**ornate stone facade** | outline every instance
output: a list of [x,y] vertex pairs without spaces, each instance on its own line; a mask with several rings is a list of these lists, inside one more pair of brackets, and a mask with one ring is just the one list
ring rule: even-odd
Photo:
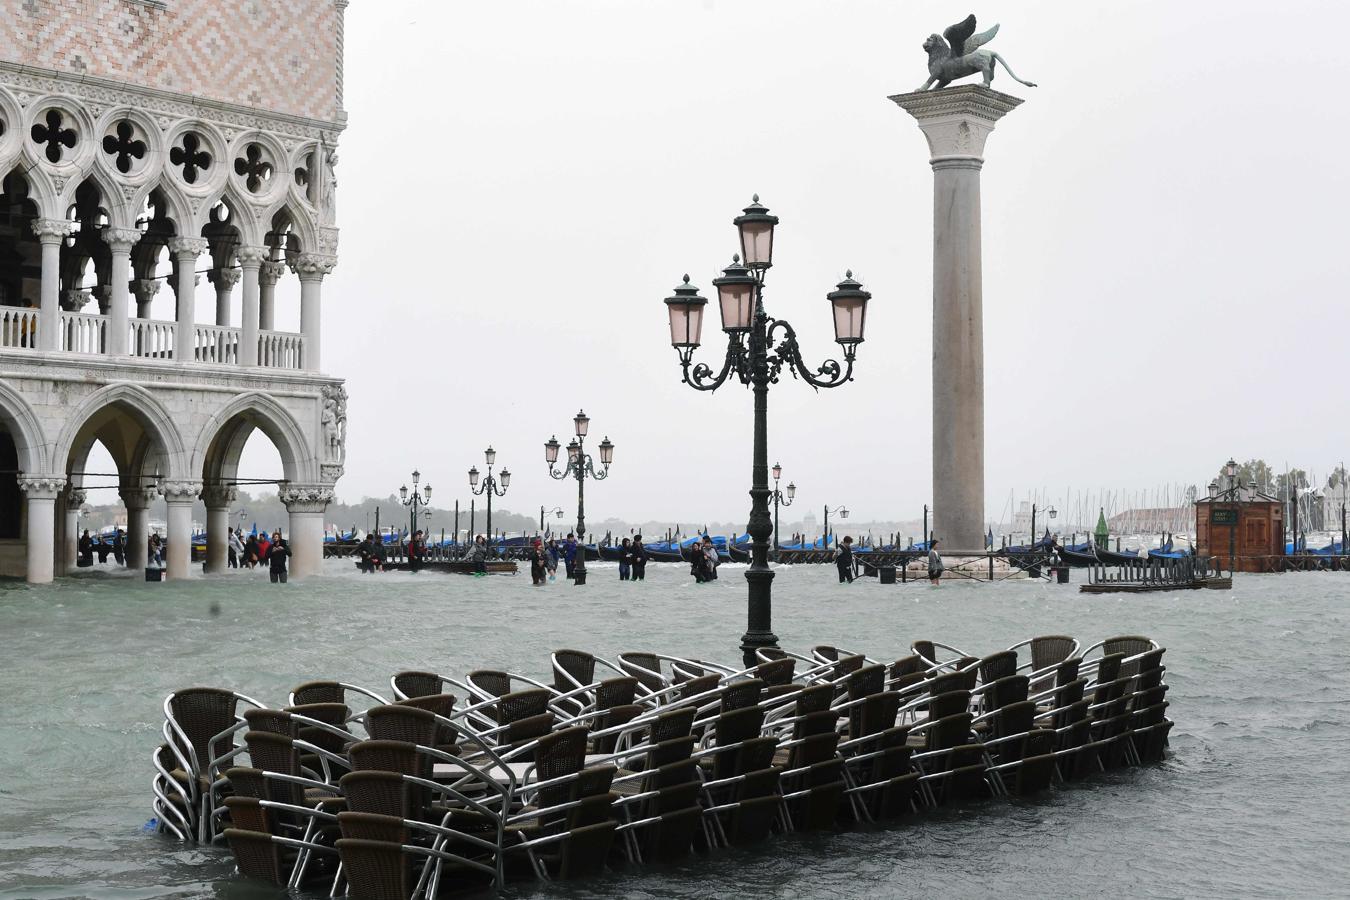
[[[208,500],[208,571],[224,565],[225,527],[241,450],[256,428],[276,445],[285,471],[281,495],[291,498],[295,574],[315,573],[321,558],[322,516],[345,460],[346,394],[339,381],[320,374],[321,286],[337,262],[335,146],[347,118],[341,107],[342,0],[218,3],[213,0],[0,0],[0,453],[12,442],[23,489],[21,554],[0,552],[0,572],[44,581],[66,570],[75,504],[91,446],[99,441],[114,460],[128,515],[128,565],[144,565],[147,508],[156,494],[169,501],[168,566],[170,578],[189,574],[190,500]],[[300,281],[300,333],[274,330],[275,284],[283,276]],[[151,301],[166,281],[177,300],[174,321],[151,320]]]

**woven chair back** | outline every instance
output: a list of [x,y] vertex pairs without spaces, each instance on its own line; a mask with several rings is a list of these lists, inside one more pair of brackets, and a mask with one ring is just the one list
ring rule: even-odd
[[303,683],[292,690],[292,706],[296,706],[321,703],[345,703],[345,690],[339,682],[333,681],[314,681]]
[[406,698],[414,698],[441,694],[446,683],[443,677],[435,673],[419,671],[403,671],[396,674],[393,678],[393,683],[396,689]]
[[[571,691],[578,686],[591,684],[594,680],[596,662],[594,656],[587,652],[568,649],[554,651],[553,658],[555,688],[561,692]],[[573,680],[568,680],[564,673]]]
[[979,680],[984,683],[988,684],[1003,678],[1016,674],[1018,663],[1017,652],[1009,650],[989,655],[978,662]]
[[731,683],[724,687],[720,696],[720,712],[725,713],[753,706],[759,703],[765,686],[764,682],[757,678],[752,678]]
[[1075,642],[1072,637],[1063,635],[1047,635],[1033,638],[1030,645],[1032,666],[1033,670],[1039,670],[1062,662],[1068,658],[1075,646]]
[[213,688],[195,688],[174,692],[169,702],[169,709],[174,721],[185,734],[195,753],[197,764],[201,770],[193,775],[204,775],[211,760],[229,751],[233,745],[233,737],[222,738],[211,747],[211,739],[234,724],[236,720],[237,698],[232,692]]
[[597,710],[606,710],[616,706],[633,704],[635,698],[638,683],[638,679],[634,677],[620,677],[603,680],[597,686],[595,692],[595,706]]

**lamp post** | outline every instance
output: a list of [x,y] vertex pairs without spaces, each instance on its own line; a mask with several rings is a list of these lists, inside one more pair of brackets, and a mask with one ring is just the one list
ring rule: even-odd
[[568,459],[564,469],[558,470],[555,466],[558,459],[560,445],[555,436],[545,443],[546,462],[551,477],[558,480],[574,477],[577,482],[578,493],[576,535],[579,545],[578,552],[573,569],[573,579],[577,587],[586,583],[585,554],[584,487],[586,477],[600,480],[607,478],[613,456],[614,446],[606,436],[599,445],[599,452],[602,469],[596,470],[592,457],[584,452],[584,441],[588,433],[589,419],[582,410],[574,417],[575,437],[567,446]]
[[843,504],[832,511],[827,504],[824,508],[824,549],[828,549],[829,545],[830,532],[829,525],[829,518],[831,514],[837,514],[841,519],[845,519],[849,516],[849,511]]
[[487,518],[486,527],[490,552],[495,545],[492,529],[492,496],[504,496],[509,486],[512,474],[504,467],[498,476],[493,476],[492,469],[495,464],[496,452],[490,445],[484,452],[487,470],[480,487],[480,474],[476,467],[471,467],[468,474],[471,491],[475,496],[486,495],[487,501]]
[[755,198],[735,220],[742,251],[713,283],[717,290],[723,330],[729,340],[720,372],[703,363],[694,364],[692,358],[700,343],[706,301],[686,277],[667,300],[672,346],[677,350],[684,382],[699,391],[716,391],[734,373],[741,383],[753,388],[752,506],[747,531],[752,536],[752,562],[746,573],[748,584],[748,626],[741,645],[746,667],[756,664],[756,649],[778,645],[771,628],[771,589],[773,573],[768,564],[769,539],[772,529],[768,511],[767,400],[770,384],[777,382],[784,369],[816,388],[835,388],[851,380],[857,346],[863,341],[866,309],[870,295],[849,273],[827,297],[832,307],[836,342],[843,348],[844,365],[831,358],[812,371],[803,360],[794,328],[787,322],[767,315],[762,297],[766,274],[772,264],[773,236],[778,220]]
[[774,482],[773,499],[774,503],[773,548],[776,554],[779,550],[779,506],[790,506],[795,498],[796,487],[794,483],[790,482],[786,489],[786,493],[778,488],[782,472],[782,466],[776,463],[772,470]]
[[430,501],[432,488],[429,483],[419,489],[420,473],[414,469],[412,474],[413,486],[411,495],[405,483],[399,488],[400,500],[404,506],[410,508],[410,514],[409,541],[416,530],[415,526],[418,515],[419,508]]
[[560,507],[556,507],[550,510],[546,510],[541,504],[540,517],[540,531],[541,537],[545,529],[545,516],[548,514],[553,514],[560,519],[564,516],[564,510]]

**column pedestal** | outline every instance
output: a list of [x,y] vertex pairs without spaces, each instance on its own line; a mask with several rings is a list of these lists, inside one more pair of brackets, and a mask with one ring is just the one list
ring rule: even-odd
[[289,542],[292,552],[290,567],[293,576],[301,578],[320,574],[322,567],[323,541],[323,520],[328,504],[332,502],[334,495],[331,485],[323,484],[307,485],[285,485],[278,493],[289,514],[289,534],[285,536]]
[[154,489],[123,490],[120,495],[127,510],[127,523],[125,548],[126,566],[136,572],[143,570],[148,565],[148,541],[149,507],[157,495]]
[[915,117],[929,144],[934,177],[933,360],[933,477],[934,533],[951,551],[977,551],[985,545],[984,410],[980,183],[985,143],[996,122],[1023,100],[975,84],[899,95],[889,98]]
[[207,536],[205,571],[209,573],[225,572],[228,567],[228,550],[229,516],[231,506],[237,498],[237,490],[224,486],[210,486],[203,493],[203,499],[207,508],[207,518],[206,522]]
[[170,580],[187,578],[190,570],[191,556],[191,546],[192,506],[201,490],[200,482],[162,482],[159,489],[168,506],[167,525],[166,573]]
[[56,534],[55,507],[56,499],[65,486],[65,477],[57,475],[25,475],[18,478],[19,487],[26,497],[25,533],[26,547],[26,579],[28,583],[43,584],[52,582],[54,577],[55,543]]

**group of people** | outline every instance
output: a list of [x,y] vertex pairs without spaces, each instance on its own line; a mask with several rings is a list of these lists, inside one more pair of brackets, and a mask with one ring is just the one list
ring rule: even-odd
[[[367,533],[359,543],[356,550],[359,570],[364,573],[371,573],[377,571],[382,571],[386,560],[386,552],[382,537],[377,533]],[[425,544],[423,543],[418,559],[418,567],[425,556]],[[416,536],[420,536],[422,532],[418,531]]]
[[121,529],[116,528],[111,541],[98,541],[97,547],[87,528],[77,540],[77,565],[82,568],[92,566],[94,561],[94,555],[97,551],[100,565],[106,563],[108,556],[111,552],[117,565],[125,565],[125,536]]
[[[568,533],[561,545],[554,539],[543,541],[537,538],[533,543],[529,556],[532,580],[535,585],[540,585],[554,579],[560,562],[564,566],[566,577],[572,578],[575,573],[578,554],[586,552],[573,533]],[[631,539],[625,537],[620,545],[619,576],[621,581],[645,581],[645,569],[649,556],[642,542],[643,538],[639,535]]]
[[717,568],[720,563],[720,557],[711,537],[705,534],[700,542],[690,548],[691,573],[695,579],[696,583],[706,583],[717,579]]
[[[288,560],[292,552],[279,529],[268,535],[265,531],[260,534],[250,533],[245,541],[241,537],[242,531],[230,528],[228,538],[228,567],[253,569],[261,565],[268,567],[271,583],[286,583],[288,576]],[[153,535],[152,542],[159,536]]]

